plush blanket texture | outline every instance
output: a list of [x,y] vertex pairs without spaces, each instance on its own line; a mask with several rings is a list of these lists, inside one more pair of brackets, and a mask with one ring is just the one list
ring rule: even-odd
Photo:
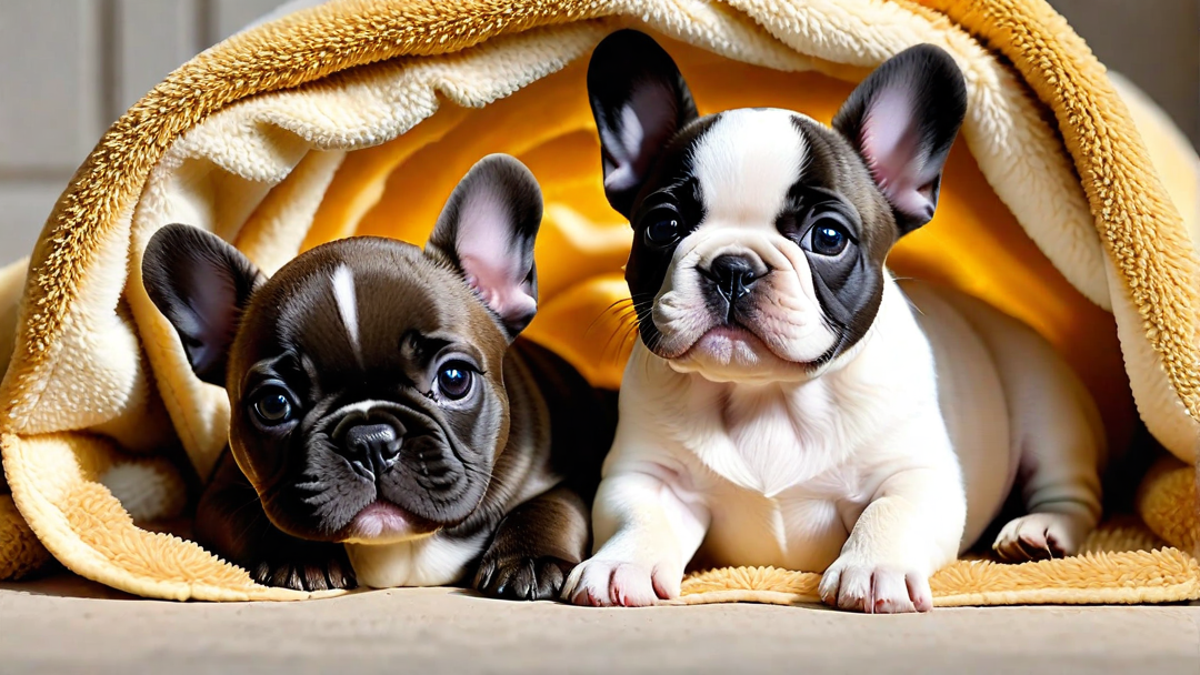
[[[1135,517],[1110,521],[1089,539],[1086,555],[1014,566],[965,559],[939,573],[933,581],[937,604],[1164,602],[1200,598],[1200,567],[1193,555],[1200,532],[1194,467],[1200,405],[1200,268],[1193,244],[1200,222],[1198,158],[1185,139],[1143,95],[1105,71],[1066,23],[1041,0],[724,0],[334,0],[251,28],[185,63],[114,124],[66,188],[29,259],[0,272],[0,348],[7,370],[0,388],[0,429],[5,483],[0,481],[0,578],[21,578],[55,559],[81,575],[132,593],[158,598],[219,600],[296,599],[306,595],[254,585],[247,574],[181,537],[147,525],[179,517],[225,444],[229,410],[224,392],[193,377],[174,332],[149,301],[139,279],[142,250],[155,229],[174,221],[205,227],[233,242],[268,273],[313,244],[355,234],[379,234],[422,242],[456,179],[483,154],[508,151],[530,166],[546,191],[546,220],[537,249],[543,308],[527,334],[571,359],[594,383],[616,386],[632,335],[610,305],[627,294],[621,274],[631,235],[603,198],[595,133],[584,91],[585,58],[604,34],[629,25],[657,34],[676,58],[705,112],[750,105],[788,107],[827,121],[856,81],[889,56],[915,43],[933,42],[953,54],[968,79],[969,109],[961,138],[951,155],[936,221],[902,243],[889,262],[898,275],[936,279],[966,289],[1035,327],[1062,351],[1098,399],[1114,447],[1128,445],[1140,424],[1166,449],[1138,490]],[[705,571],[687,578],[681,603],[814,601],[818,574],[744,568]]]

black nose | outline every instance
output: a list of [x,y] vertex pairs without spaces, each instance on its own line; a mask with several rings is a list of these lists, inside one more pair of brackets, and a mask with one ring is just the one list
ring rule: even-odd
[[404,430],[399,430],[390,424],[361,424],[349,428],[345,433],[341,443],[345,456],[352,462],[372,471],[377,478],[393,466],[399,457]]
[[757,272],[753,263],[745,257],[734,254],[722,254],[712,261],[707,275],[715,282],[718,291],[727,302],[732,303],[749,294],[754,282],[763,275]]

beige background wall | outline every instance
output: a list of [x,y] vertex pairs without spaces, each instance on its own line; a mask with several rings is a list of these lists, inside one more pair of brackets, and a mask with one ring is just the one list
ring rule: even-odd
[[176,66],[280,4],[280,0],[0,0],[0,265],[28,254],[52,205],[76,169],[112,122]]
[[[110,123],[178,64],[280,5],[282,0],[0,0],[0,265],[28,254],[52,205],[74,171]],[[1195,142],[1200,138],[1200,0],[1050,0],[1063,12],[1105,63],[1131,77],[1166,108]]]

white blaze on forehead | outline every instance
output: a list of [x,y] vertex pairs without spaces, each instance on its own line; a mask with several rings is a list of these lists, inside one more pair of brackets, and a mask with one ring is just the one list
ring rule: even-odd
[[693,171],[699,182],[706,213],[705,221],[727,225],[767,225],[773,229],[775,219],[783,207],[788,190],[799,179],[808,156],[808,147],[802,134],[792,121],[795,113],[779,110],[738,110],[725,113],[705,132],[692,152]]
[[333,293],[341,320],[345,328],[356,357],[361,364],[362,356],[359,335],[359,325],[357,313],[357,304],[356,291],[352,271],[346,265],[340,265],[334,272],[331,278]]

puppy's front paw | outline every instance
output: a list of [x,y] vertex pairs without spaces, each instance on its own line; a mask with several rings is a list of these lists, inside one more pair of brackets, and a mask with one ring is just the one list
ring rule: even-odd
[[871,614],[925,612],[933,608],[932,596],[927,575],[904,565],[890,564],[849,555],[842,555],[824,573],[818,589],[823,602],[841,609],[865,612]]
[[307,592],[329,590],[354,589],[357,585],[356,576],[347,558],[334,552],[327,553],[320,549],[308,551],[301,550],[282,553],[278,556],[245,565],[252,578],[260,584]]
[[480,565],[473,583],[475,589],[490,597],[517,600],[549,600],[558,598],[562,590],[564,583],[574,564],[553,556],[532,557],[517,555],[508,557],[485,556]]
[[1075,554],[1079,549],[1090,528],[1088,520],[1081,515],[1053,513],[1034,513],[1009,521],[1001,531],[992,548],[1005,562],[1021,562],[1063,557]]
[[636,607],[655,605],[659,599],[669,599],[679,596],[682,573],[673,574],[663,566],[650,567],[637,563],[592,558],[577,566],[568,579],[563,592],[563,599],[577,605],[603,607],[619,606]]

